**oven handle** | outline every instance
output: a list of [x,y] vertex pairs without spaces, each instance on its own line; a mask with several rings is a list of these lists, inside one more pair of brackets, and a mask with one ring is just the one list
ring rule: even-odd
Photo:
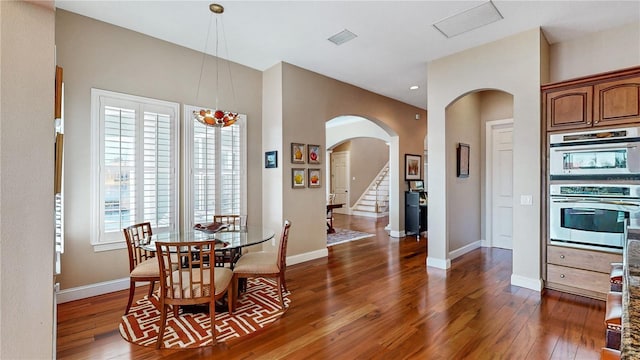
[[550,148],[554,151],[560,152],[568,150],[577,151],[607,150],[612,149],[611,150],[634,149],[638,146],[630,143],[619,143],[617,144],[608,144],[574,145],[567,145],[554,147]]
[[593,204],[593,203],[613,205],[629,206],[633,206],[638,207],[640,204],[620,201],[599,200],[583,199],[568,199],[550,199],[554,203],[589,203]]

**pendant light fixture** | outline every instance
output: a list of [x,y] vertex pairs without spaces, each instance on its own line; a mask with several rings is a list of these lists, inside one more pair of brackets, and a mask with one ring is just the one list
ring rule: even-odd
[[[209,6],[213,18],[215,16],[215,51],[216,73],[215,79],[216,83],[216,94],[215,109],[202,109],[193,112],[194,119],[207,126],[218,127],[224,127],[232,125],[237,121],[238,113],[229,111],[220,110],[218,106],[219,82],[219,62],[218,51],[219,29],[218,19],[224,11],[224,6],[212,2]],[[202,79],[204,65],[206,56],[207,44],[209,40],[209,36],[211,31],[211,20],[210,20],[201,66],[200,75],[196,97],[196,101],[198,101],[200,86]],[[235,95],[229,61],[227,61],[233,98],[235,103]]]

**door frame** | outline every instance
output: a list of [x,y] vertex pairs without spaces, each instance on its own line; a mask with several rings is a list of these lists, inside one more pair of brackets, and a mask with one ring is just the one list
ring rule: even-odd
[[493,190],[492,192],[493,178],[492,174],[493,166],[493,154],[492,150],[493,138],[493,129],[500,127],[504,127],[504,125],[511,125],[512,130],[514,121],[512,117],[511,119],[506,119],[487,121],[485,124],[485,215],[485,239],[481,241],[481,247],[493,247],[493,236],[492,232],[493,216]]

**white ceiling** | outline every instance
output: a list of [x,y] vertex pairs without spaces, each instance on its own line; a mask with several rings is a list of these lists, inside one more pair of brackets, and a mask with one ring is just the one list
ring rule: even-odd
[[[220,35],[220,56],[258,70],[265,70],[282,61],[334,78],[391,98],[426,109],[426,63],[432,60],[540,26],[550,43],[566,41],[594,32],[640,21],[640,0],[628,1],[493,1],[504,19],[449,39],[445,37],[431,24],[487,1],[233,1],[227,0],[218,2],[226,8],[221,18],[226,33],[227,51]],[[199,51],[204,51],[208,26],[212,15],[207,6],[213,1],[78,1],[56,0],[56,7],[100,20]],[[338,47],[326,39],[346,28],[359,37]],[[206,52],[215,54],[213,31]],[[410,85],[420,85],[420,90],[409,90]]]

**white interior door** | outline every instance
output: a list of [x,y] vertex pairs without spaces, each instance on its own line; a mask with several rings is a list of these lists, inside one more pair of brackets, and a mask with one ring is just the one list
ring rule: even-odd
[[492,214],[491,225],[492,243],[494,247],[512,249],[513,199],[513,147],[512,124],[508,124],[492,127],[491,145],[492,169]]
[[339,203],[346,204],[341,208],[335,209],[334,212],[339,213],[348,214],[349,204],[350,204],[349,193],[349,156],[348,152],[333,152],[331,156],[331,192],[335,194],[335,203]]

